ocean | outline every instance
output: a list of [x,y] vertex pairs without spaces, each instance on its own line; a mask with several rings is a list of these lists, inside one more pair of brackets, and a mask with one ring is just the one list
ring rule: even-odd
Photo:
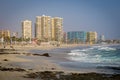
[[47,52],[51,55],[57,56],[58,60],[54,61],[55,62],[60,65],[69,69],[70,70],[82,72],[94,72],[99,73],[116,74],[120,74],[120,45],[94,45],[92,46],[84,46],[83,48],[83,46],[71,48],[59,48],[51,50],[43,51],[45,50],[33,50],[30,52],[41,53]]

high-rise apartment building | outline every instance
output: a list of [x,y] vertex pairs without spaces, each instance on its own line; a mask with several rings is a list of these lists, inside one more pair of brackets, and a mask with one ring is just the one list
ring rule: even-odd
[[46,41],[51,40],[51,17],[49,16],[42,15],[44,16],[38,16],[36,17],[35,30],[35,37],[41,40]]
[[55,41],[55,23],[54,18],[51,18],[51,40]]
[[32,21],[26,20],[22,22],[22,37],[25,39],[31,39],[32,37]]
[[36,18],[35,29],[35,37],[39,39],[42,39],[42,35],[41,22],[41,16],[37,16]]
[[54,38],[56,42],[57,41],[61,42],[63,38],[63,18],[56,17],[54,18],[53,19],[52,32],[53,36],[52,34],[53,40]]
[[36,17],[35,30],[35,37],[40,40],[43,41],[62,41],[62,39],[63,33],[62,35],[63,32],[63,28],[62,30],[63,24],[62,26],[63,19],[58,17],[52,18],[50,16],[46,16],[44,15],[42,16],[38,16]]
[[87,32],[87,42],[89,42],[91,44],[95,44],[97,41],[97,32]]

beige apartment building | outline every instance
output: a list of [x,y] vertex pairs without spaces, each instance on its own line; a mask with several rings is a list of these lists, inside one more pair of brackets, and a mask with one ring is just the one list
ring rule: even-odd
[[26,20],[22,22],[22,37],[25,39],[31,39],[32,37],[32,21],[28,20]]
[[62,24],[63,20],[63,19],[58,17],[52,18],[50,17],[52,16],[48,16],[42,15],[44,16],[38,16],[36,17],[35,30],[35,37],[40,40],[43,41],[61,41],[63,34],[62,36],[63,30],[63,22]]
[[87,42],[91,44],[95,44],[97,41],[97,32],[87,32]]
[[63,18],[55,17],[53,19],[52,34],[52,38],[56,40],[54,41],[58,41],[61,42],[63,38]]
[[51,17],[49,16],[42,15],[44,16],[38,16],[36,17],[35,30],[35,36],[38,40],[39,39],[43,41],[48,40],[46,41],[51,40]]
[[10,39],[10,31],[8,30],[0,30],[0,38],[5,37],[9,37]]

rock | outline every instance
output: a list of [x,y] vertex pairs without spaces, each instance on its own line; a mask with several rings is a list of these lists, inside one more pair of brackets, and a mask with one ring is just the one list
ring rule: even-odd
[[50,68],[53,70],[55,70],[55,68]]
[[29,53],[26,53],[26,56],[31,56],[33,54]]
[[35,56],[41,56],[41,54],[32,54]]
[[4,59],[3,61],[8,61],[8,59]]
[[21,72],[26,71],[25,69],[17,68],[11,68],[1,67],[0,65],[0,70],[3,71],[17,71]]
[[15,51],[15,49],[0,49],[0,52],[9,51]]
[[43,56],[50,57],[48,53],[45,53],[40,56]]
[[32,78],[42,80],[119,80],[120,78],[120,74],[113,74],[115,75],[107,74],[112,76],[109,77],[104,74],[94,73],[72,73],[66,74],[63,72],[58,72],[52,71],[54,72],[50,71],[45,71],[43,72],[38,72],[27,74],[26,78]]
[[18,72],[25,71],[27,70],[20,68],[16,68],[12,70],[16,71],[20,71]]
[[31,55],[37,56],[41,56],[50,57],[48,53],[43,53],[45,54],[33,54]]
[[0,52],[0,55],[6,54],[10,54],[7,52]]

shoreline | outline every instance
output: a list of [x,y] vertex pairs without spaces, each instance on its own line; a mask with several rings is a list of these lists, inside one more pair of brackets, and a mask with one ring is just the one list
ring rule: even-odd
[[[37,77],[44,76],[41,73],[52,75],[53,75],[53,73],[62,77],[62,75],[72,77],[76,76],[79,77],[83,75],[87,75],[86,77],[90,75],[91,75],[91,77],[95,78],[95,79],[88,79],[91,80],[96,80],[96,78],[97,77],[100,76],[101,80],[103,79],[104,74],[102,73],[98,73],[86,72],[86,73],[78,71],[69,71],[69,69],[67,69],[53,62],[55,60],[56,60],[54,56],[53,58],[48,52],[49,57],[43,56],[41,56],[45,53],[40,54],[40,55],[33,53],[29,53],[26,51],[33,49],[33,48],[36,49],[42,50],[40,49],[42,48],[38,47],[37,48],[31,47],[27,48],[27,47],[22,48],[18,46],[18,47],[14,48],[17,50],[13,51],[10,49],[12,51],[4,51],[0,53],[0,79],[5,80],[11,79],[12,80],[12,79],[17,80],[33,80],[37,78]],[[113,77],[109,77],[108,76],[105,80],[109,80],[109,79],[106,79],[108,78],[112,78],[114,79],[110,79],[111,80],[120,80],[115,77],[114,76],[115,74],[111,75],[112,74],[106,74]],[[70,49],[70,46],[63,46],[59,48],[66,48],[69,47]],[[71,44],[71,47],[76,47],[80,45],[76,45],[72,46]],[[118,77],[120,78],[120,74],[116,74],[117,76]],[[41,49],[46,51],[46,48]],[[64,74],[59,74],[61,72]],[[66,78],[66,76],[64,80],[67,80]],[[85,46],[87,45],[83,45],[81,46]],[[47,80],[45,79],[44,79],[42,80]],[[60,79],[59,79],[57,80],[62,80]],[[54,48],[53,48],[52,49],[56,49]],[[51,49],[47,49],[48,50],[49,50]],[[22,72],[20,71],[23,70]],[[96,77],[95,76],[93,75],[96,75]],[[73,80],[71,79],[70,79],[69,80]],[[56,47],[58,48],[60,47]],[[52,59],[53,61],[51,61]],[[33,74],[33,78],[32,76]],[[86,78],[85,80],[87,80]],[[2,53],[4,54],[1,54]]]

